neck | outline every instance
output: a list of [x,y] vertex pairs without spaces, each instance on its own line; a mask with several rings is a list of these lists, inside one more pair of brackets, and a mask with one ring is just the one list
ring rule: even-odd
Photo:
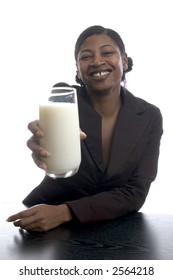
[[119,110],[121,105],[120,94],[120,86],[118,89],[111,91],[107,92],[103,92],[97,91],[99,92],[88,90],[88,93],[90,97],[93,107],[102,117],[108,118],[114,116]]

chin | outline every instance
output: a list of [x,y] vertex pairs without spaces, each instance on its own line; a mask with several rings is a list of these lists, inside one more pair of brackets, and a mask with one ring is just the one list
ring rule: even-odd
[[107,93],[111,91],[115,88],[115,85],[111,84],[112,85],[108,84],[100,84],[102,83],[98,84],[100,83],[96,84],[89,88],[91,89],[91,90],[96,92],[96,91],[100,93]]

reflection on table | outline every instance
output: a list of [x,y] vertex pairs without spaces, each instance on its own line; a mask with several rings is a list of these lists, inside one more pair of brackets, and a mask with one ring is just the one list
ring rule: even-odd
[[164,260],[173,259],[173,215],[168,215],[136,213],[110,221],[82,225],[77,223],[71,223],[63,225],[46,233],[34,233],[25,231],[15,227],[11,223],[7,223],[4,219],[6,213],[6,219],[10,213],[8,204],[2,204],[3,216],[0,221],[0,260],[26,259],[69,260],[77,259],[84,260],[96,260],[105,259],[109,260],[113,259],[122,260]]

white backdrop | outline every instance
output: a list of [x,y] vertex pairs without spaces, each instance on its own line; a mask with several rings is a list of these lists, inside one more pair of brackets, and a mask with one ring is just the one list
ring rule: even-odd
[[160,107],[164,120],[164,135],[162,140],[158,174],[157,178],[153,184],[146,202],[142,210],[150,212],[173,212],[172,194],[172,166],[173,152],[172,143],[173,139],[172,120],[172,67],[173,63],[172,52],[173,47],[172,38],[172,30],[173,22],[171,10],[171,0],[145,0],[97,1],[66,0],[60,1],[56,0],[5,0],[0,2],[0,101],[0,117],[1,135],[0,139],[1,149],[1,201],[7,201],[20,200],[39,183],[44,176],[44,172],[36,167],[32,161],[29,150],[26,146],[26,142],[30,135],[27,126],[28,122],[38,117],[38,104],[42,95],[48,95],[53,84],[60,81],[64,81],[73,84],[75,75],[75,63],[73,54],[75,42],[79,34],[90,25],[98,24],[115,29],[123,37],[128,55],[132,57],[134,62],[134,70],[127,75],[127,88],[134,94]]

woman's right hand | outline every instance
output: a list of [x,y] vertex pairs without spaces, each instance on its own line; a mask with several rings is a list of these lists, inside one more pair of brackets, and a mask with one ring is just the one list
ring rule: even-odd
[[[38,120],[34,120],[36,121],[33,121],[28,124],[28,128],[33,135],[31,137],[27,142],[28,149],[29,148],[32,152],[32,157],[36,165],[40,168],[46,170],[47,168],[46,164],[42,161],[42,158],[47,157],[49,156],[49,152],[39,145],[39,141],[44,135],[43,131],[40,129]],[[80,139],[83,140],[86,138],[86,134],[84,132],[80,131]]]
[[33,121],[28,124],[28,128],[31,132],[33,134],[27,142],[28,149],[29,148],[32,152],[32,157],[36,165],[41,168],[45,170],[46,170],[47,166],[46,165],[42,160],[42,158],[47,157],[49,154],[44,148],[39,145],[39,141],[44,135],[43,131],[42,131],[39,126],[39,122],[40,121],[37,120]]

